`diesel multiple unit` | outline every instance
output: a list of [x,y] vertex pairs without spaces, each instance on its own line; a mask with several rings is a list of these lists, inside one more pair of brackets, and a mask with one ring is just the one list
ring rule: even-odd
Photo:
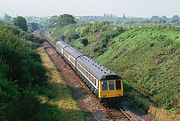
[[118,97],[123,96],[123,85],[121,77],[120,77],[115,73],[101,65],[94,61],[90,58],[81,53],[74,48],[67,44],[63,41],[57,41],[55,45],[56,50],[64,59],[76,72],[91,89],[96,94],[98,98],[105,98]]

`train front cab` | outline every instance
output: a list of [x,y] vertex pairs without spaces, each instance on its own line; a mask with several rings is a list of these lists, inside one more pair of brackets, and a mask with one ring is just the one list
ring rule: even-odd
[[115,97],[119,97],[123,96],[123,85],[122,80],[100,80],[99,83],[98,97],[101,98],[108,98]]

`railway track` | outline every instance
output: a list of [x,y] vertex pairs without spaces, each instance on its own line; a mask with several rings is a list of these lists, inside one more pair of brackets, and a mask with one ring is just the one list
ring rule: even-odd
[[113,104],[110,100],[110,102],[104,102],[106,103],[101,102],[101,104],[104,108],[108,114],[112,119],[114,121],[134,121],[131,117],[133,116],[131,116],[125,112],[123,108],[122,108],[118,105],[116,105],[118,104],[114,102]]
[[[100,103],[100,106],[101,105],[104,110],[105,111],[106,111],[110,118],[109,120],[112,121],[134,121],[130,118],[132,117],[127,114],[126,113],[123,109],[117,106],[113,106],[104,104],[100,102],[100,100],[96,98],[96,97],[93,93],[93,99],[94,97],[97,101],[95,102],[98,103]],[[43,38],[47,40],[48,44],[48,46],[43,47],[46,49],[50,48],[56,51],[54,46],[55,44],[54,40],[53,42],[47,39],[50,39],[46,37],[48,36],[43,35],[45,34],[43,33],[38,34],[43,37]],[[91,92],[92,93],[91,89],[82,81],[79,81],[79,84],[83,87],[89,90],[89,92]],[[96,104],[98,105],[99,105],[99,104]]]
[[108,114],[109,114],[113,121],[134,121],[130,118],[131,117],[127,115],[129,114],[127,114],[122,110],[124,109],[118,108],[119,109],[115,108],[111,108],[104,106],[106,109]]

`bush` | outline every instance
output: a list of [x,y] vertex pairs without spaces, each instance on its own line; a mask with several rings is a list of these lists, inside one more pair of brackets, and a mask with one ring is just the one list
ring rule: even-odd
[[54,31],[54,35],[55,35],[57,39],[61,39],[66,41],[68,43],[72,42],[71,41],[79,38],[79,35],[76,31],[76,26],[74,25],[68,25],[60,28],[56,28],[55,33]]
[[8,115],[8,120],[11,121],[20,121],[18,120],[25,121],[35,121],[35,120],[37,121],[38,119],[37,115],[39,111],[40,105],[36,98],[35,98],[31,92],[32,91],[23,91],[21,95],[22,96],[18,98],[20,99],[15,102],[13,102],[13,107],[9,108]]
[[[12,114],[11,111],[14,107],[15,104],[16,106],[15,102],[17,102],[19,100],[20,92],[19,93],[17,85],[13,83],[8,81],[5,77],[0,76],[0,120],[8,120],[9,116],[10,115]],[[16,112],[12,112],[15,114],[16,114]]]
[[87,46],[88,44],[88,39],[86,38],[81,38],[80,40],[83,45],[83,46]]

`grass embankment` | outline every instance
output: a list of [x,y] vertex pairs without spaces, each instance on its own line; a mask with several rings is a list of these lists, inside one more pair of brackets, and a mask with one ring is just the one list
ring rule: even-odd
[[[180,96],[179,90],[180,80],[180,35],[179,37],[180,27],[143,27],[141,28],[133,28],[128,30],[121,34],[117,37],[113,39],[114,43],[109,47],[106,52],[99,56],[98,56],[97,60],[121,75],[134,89],[129,90],[125,88],[125,91],[129,98],[134,101],[140,106],[144,107],[161,120],[165,120],[163,115],[166,114],[166,120],[175,120],[179,117],[178,114],[180,106],[179,98]],[[151,102],[153,102],[157,108],[164,108],[173,112],[174,113],[166,113],[160,109],[150,108]],[[148,97],[144,98],[143,96]],[[152,100],[150,101],[146,99]]]
[[171,111],[171,112],[166,110],[162,108],[157,108],[150,106],[149,111],[149,113],[153,115],[160,121],[180,121],[180,118],[179,111]]
[[143,28],[135,28],[128,30],[120,35],[114,39],[114,43],[109,47],[107,51],[98,57],[97,60],[113,70],[117,72],[122,75],[125,80],[139,91],[145,96],[151,99],[154,103],[167,109],[175,109],[180,107],[179,99],[180,95],[179,96],[180,74],[180,40],[179,35],[180,29],[177,27],[172,28],[154,27],[145,27]]
[[[127,28],[123,29],[106,23],[97,23],[93,24],[80,25],[76,29],[76,33],[78,33],[80,38],[68,41],[81,51],[97,60],[99,62],[116,72],[123,77],[125,84],[125,95],[127,95],[129,99],[137,105],[143,107],[148,110],[153,108],[148,108],[153,105],[159,108],[163,108],[169,111],[175,112],[176,115],[180,107],[179,97],[180,97],[179,89],[180,81],[180,37],[179,35],[180,31],[180,27],[154,26],[147,26]],[[83,46],[81,42],[81,38],[88,38],[88,46]],[[56,32],[56,35],[58,32],[58,28]],[[154,112],[151,109],[150,112]]]
[[35,89],[38,94],[38,96],[37,97],[41,104],[43,104],[40,108],[39,118],[43,120],[64,121],[82,121],[83,119],[83,114],[80,110],[76,105],[76,103],[72,97],[71,98],[71,94],[69,90],[66,86],[64,81],[62,77],[52,62],[48,56],[45,52],[43,48],[40,48],[39,51],[43,64],[48,71],[48,73],[49,79],[47,84],[41,86],[36,89]]

